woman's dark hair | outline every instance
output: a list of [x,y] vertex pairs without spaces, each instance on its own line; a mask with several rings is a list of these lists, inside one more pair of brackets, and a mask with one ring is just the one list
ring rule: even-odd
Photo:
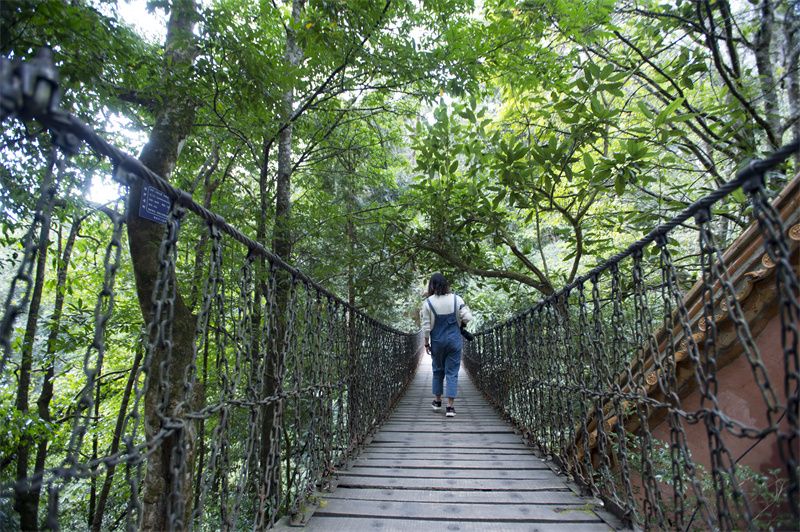
[[432,275],[428,285],[428,295],[444,295],[450,293],[449,283],[446,279],[442,274],[437,272]]

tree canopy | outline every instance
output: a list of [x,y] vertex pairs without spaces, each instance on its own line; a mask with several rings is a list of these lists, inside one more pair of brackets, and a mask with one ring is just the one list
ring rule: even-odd
[[[0,54],[28,60],[43,46],[51,47],[62,78],[63,105],[179,188],[367,314],[404,330],[413,330],[427,277],[442,270],[477,313],[480,325],[497,322],[557,290],[733,176],[738,168],[800,136],[800,6],[792,0],[733,2],[726,0],[260,0],[152,0],[145,4],[164,42],[143,36],[112,0],[13,0],[0,2]],[[112,169],[80,155],[45,231],[50,249],[37,266],[41,315],[28,320],[17,386],[2,388],[0,478],[24,478],[37,453],[28,442],[45,433],[51,445],[62,446],[69,436],[57,420],[69,417],[71,405],[53,400],[47,386],[72,387],[68,368],[91,333],[89,301],[103,282],[101,261],[117,215],[127,212],[126,254],[118,281],[132,290],[118,301],[113,332],[127,348],[114,351],[103,369],[102,425],[95,437],[99,447],[114,445],[114,413],[126,399],[122,375],[137,363],[137,343],[148,312],[160,230],[137,222],[138,189],[109,186]],[[3,131],[0,164],[0,275],[10,279],[18,263],[20,231],[33,209],[32,196],[48,167],[46,135],[37,126],[15,123]],[[197,221],[187,220],[179,253],[196,258],[192,266],[176,271],[185,320],[197,313],[208,240]],[[77,527],[88,522],[96,529],[116,519],[124,500],[115,492],[99,507],[76,492],[65,503]],[[743,194],[735,194],[717,208],[721,242],[730,242],[752,219]],[[797,157],[767,182],[773,193],[799,168]],[[11,508],[0,507],[0,528],[16,519]],[[38,501],[17,510],[35,521]],[[686,242],[671,240],[678,265]],[[698,272],[680,271],[686,289]]]

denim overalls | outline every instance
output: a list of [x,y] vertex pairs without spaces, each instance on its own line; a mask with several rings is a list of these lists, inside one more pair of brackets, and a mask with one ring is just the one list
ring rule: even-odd
[[432,391],[434,395],[438,396],[442,395],[444,381],[446,376],[446,397],[455,399],[457,391],[457,384],[462,352],[462,341],[457,316],[457,295],[453,295],[454,306],[453,313],[438,315],[435,311],[430,299],[426,300],[434,318],[434,325],[430,333],[430,339],[433,376]]

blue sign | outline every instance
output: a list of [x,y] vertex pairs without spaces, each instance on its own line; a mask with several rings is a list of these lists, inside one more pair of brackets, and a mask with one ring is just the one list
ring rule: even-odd
[[152,186],[144,183],[140,200],[139,217],[162,224],[166,224],[171,207],[171,200],[169,196]]

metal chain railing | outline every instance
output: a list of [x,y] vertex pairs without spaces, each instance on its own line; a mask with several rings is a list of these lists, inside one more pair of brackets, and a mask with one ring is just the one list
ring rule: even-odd
[[[609,509],[630,523],[649,529],[795,529],[800,521],[798,472],[800,373],[798,354],[800,248],[800,176],[771,205],[765,192],[765,174],[800,151],[800,141],[795,141],[763,160],[752,163],[723,187],[698,201],[636,243],[521,314],[476,335],[476,341],[466,348],[465,364],[480,390],[545,454],[549,456],[584,489],[600,498]],[[711,208],[741,186],[749,197],[755,223],[724,253],[715,235],[719,224]],[[676,264],[674,253],[684,252],[693,235],[698,245]],[[670,244],[668,237],[679,239],[684,246]]]
[[[135,335],[120,333],[114,307],[121,297],[137,300],[129,281],[120,287],[118,272],[139,259],[123,253],[125,215],[114,213],[100,273],[90,343],[81,354],[62,353],[54,396],[71,431],[58,445],[51,441],[42,469],[31,471],[25,451],[47,443],[47,435],[33,431],[0,448],[0,519],[18,526],[80,528],[97,528],[225,529],[268,528],[282,515],[299,516],[314,492],[329,483],[335,468],[351,457],[386,415],[414,375],[420,351],[418,337],[384,325],[351,306],[143,166],[139,161],[109,144],[77,118],[59,109],[57,74],[46,51],[27,64],[0,59],[0,107],[4,124],[13,117],[45,125],[53,135],[51,161],[29,214],[22,218],[29,228],[21,235],[16,272],[10,280],[0,323],[0,401],[5,412],[14,411],[13,398],[20,366],[18,320],[30,312],[37,258],[48,244],[42,227],[53,212],[55,201],[70,202],[61,175],[76,155],[112,164],[115,179],[126,185],[140,179],[168,196],[171,203],[158,253],[157,276],[141,345],[119,344],[125,338],[136,343]],[[199,267],[205,282],[194,314],[184,312],[181,290],[187,283],[181,273]],[[116,393],[120,416],[113,439],[99,433],[102,417],[117,404],[97,403]],[[131,372],[125,397],[107,381],[107,360],[115,359],[117,373]],[[185,260],[185,250],[201,241],[206,242],[195,264]],[[183,236],[191,222],[200,228],[189,243]],[[96,503],[96,481],[109,485]],[[20,416],[36,416],[25,400]],[[19,172],[32,171],[11,163],[8,168]],[[93,153],[82,152],[81,143],[89,144]],[[12,501],[19,517],[8,515]],[[85,494],[91,490],[92,500],[86,508]],[[40,362],[33,353],[33,371]]]

